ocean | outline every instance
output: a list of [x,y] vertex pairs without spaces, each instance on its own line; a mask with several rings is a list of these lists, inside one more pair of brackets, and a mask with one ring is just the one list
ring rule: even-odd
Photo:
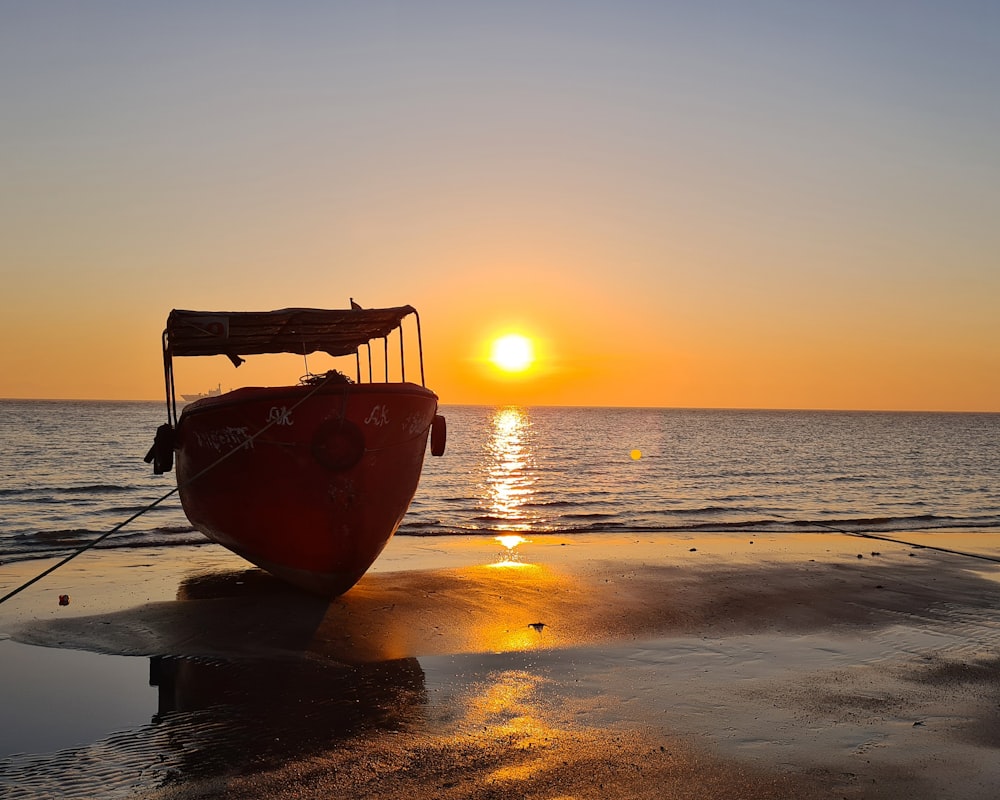
[[[839,531],[889,535],[898,531],[996,532],[1000,527],[1000,414],[667,409],[441,406],[448,421],[448,449],[442,458],[427,456],[418,492],[397,536],[661,532],[745,532]],[[143,460],[157,426],[167,419],[163,403],[31,401],[0,400],[0,563],[67,555],[115,527],[174,489],[174,473],[156,476]],[[187,522],[175,493],[100,544],[99,548],[190,546],[206,541]]]

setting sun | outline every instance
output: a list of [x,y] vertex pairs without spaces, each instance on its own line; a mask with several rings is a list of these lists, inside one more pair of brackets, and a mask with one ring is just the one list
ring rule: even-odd
[[490,360],[497,367],[508,372],[520,372],[530,367],[534,360],[534,354],[531,341],[522,335],[516,334],[508,334],[497,339],[492,346]]

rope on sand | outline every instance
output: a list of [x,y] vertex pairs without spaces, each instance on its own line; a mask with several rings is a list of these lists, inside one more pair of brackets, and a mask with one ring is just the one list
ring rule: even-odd
[[[71,553],[58,562],[22,584],[0,598],[0,605],[15,596],[85,552],[119,531],[127,525],[154,508],[178,492],[183,487],[178,485],[110,530]],[[243,448],[251,444],[264,433],[278,423],[276,419],[268,422],[265,426],[221,456],[214,462],[193,476],[182,486],[185,488],[215,468]],[[318,384],[291,407],[288,412],[293,411],[313,396],[331,380],[329,373],[327,378]]]
[[996,563],[1000,563],[1000,557],[991,556],[985,554],[968,552],[939,546],[922,544],[905,541],[886,536],[861,532],[840,531],[845,534],[849,535],[897,544],[910,546],[919,549],[926,549],[969,558],[973,558],[992,562]]
[[[1000,563],[1000,557],[977,553],[968,552],[940,546],[923,544],[901,540],[884,535],[857,531],[851,531],[829,524],[812,521],[802,522],[794,521],[800,524],[824,528],[845,535],[875,540],[912,547],[919,549],[926,549],[958,556],[983,560],[995,563]],[[778,514],[773,515],[793,522],[791,518]]]

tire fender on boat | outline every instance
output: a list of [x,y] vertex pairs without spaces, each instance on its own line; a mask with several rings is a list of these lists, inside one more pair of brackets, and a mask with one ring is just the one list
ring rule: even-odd
[[347,470],[356,465],[365,453],[365,441],[363,432],[351,420],[329,419],[319,425],[311,441],[311,451],[314,458],[324,467],[333,471]]
[[442,415],[436,414],[433,419],[431,430],[431,454],[434,456],[441,456],[445,453],[447,434],[446,418]]

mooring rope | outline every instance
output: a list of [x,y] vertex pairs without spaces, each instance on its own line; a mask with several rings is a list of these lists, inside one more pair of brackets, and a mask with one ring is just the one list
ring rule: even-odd
[[[278,418],[270,421],[257,432],[238,444],[193,476],[183,484],[179,484],[166,493],[109,530],[81,547],[0,598],[0,604],[15,596],[114,534],[138,518],[151,510],[184,488],[190,485],[225,461],[241,449],[251,444],[264,433],[278,423]],[[314,388],[301,398],[289,409],[289,414],[313,396],[334,377],[329,374],[326,379],[316,384]]]

